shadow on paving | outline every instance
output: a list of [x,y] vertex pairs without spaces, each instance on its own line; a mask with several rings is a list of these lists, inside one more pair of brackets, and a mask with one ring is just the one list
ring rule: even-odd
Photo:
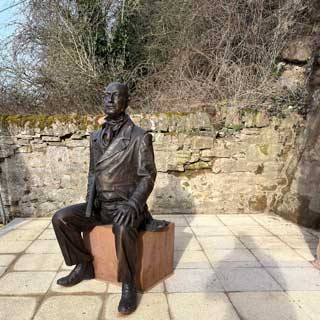
[[[162,188],[157,188],[153,191],[156,202],[156,206],[159,207],[162,212],[168,207],[168,205],[174,208],[186,207],[193,208],[194,204],[193,205],[192,195],[182,187],[178,178],[168,173],[168,182],[166,186]],[[180,213],[174,212],[176,218],[170,217],[170,214],[166,215],[154,215],[158,219],[164,219],[169,221],[175,223],[175,236],[174,267],[175,269],[182,257],[184,252],[192,248],[194,240],[195,240],[191,232],[188,228],[184,215],[183,208]],[[189,200],[187,204],[183,204],[183,199],[182,201],[177,195],[185,194],[184,198]],[[173,189],[176,192],[173,195]],[[164,200],[165,204],[161,205]],[[152,215],[153,215],[152,210],[150,210]],[[181,213],[181,219],[179,216]]]
[[[229,254],[226,255],[223,260],[213,266],[216,274],[227,294],[229,300],[239,316],[237,318],[232,312],[228,312],[218,317],[218,314],[215,320],[234,320],[238,319],[255,320],[268,320],[272,319],[291,320],[310,319],[286,292],[287,282],[281,271],[280,265],[273,259],[269,256],[267,265],[271,267],[263,267],[250,249],[231,249]],[[242,233],[239,237],[246,237],[246,244],[250,243],[250,247],[257,247],[259,252],[263,254],[265,250],[260,248],[255,242],[254,238],[246,233]],[[242,254],[239,250],[243,250]]]

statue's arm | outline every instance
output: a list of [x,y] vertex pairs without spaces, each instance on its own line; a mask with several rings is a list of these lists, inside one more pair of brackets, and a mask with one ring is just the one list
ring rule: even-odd
[[139,180],[137,186],[135,190],[129,199],[128,204],[136,210],[137,214],[140,214],[143,210],[147,200],[149,196],[153,189],[157,173],[154,158],[154,153],[152,143],[152,138],[151,134],[146,133],[141,140],[137,156],[138,160],[138,172]]
[[88,174],[87,191],[86,200],[87,204],[90,198],[90,195],[94,192],[93,187],[94,189],[95,179],[95,175],[94,160],[93,145],[92,138],[92,134],[90,137],[90,150],[89,169]]

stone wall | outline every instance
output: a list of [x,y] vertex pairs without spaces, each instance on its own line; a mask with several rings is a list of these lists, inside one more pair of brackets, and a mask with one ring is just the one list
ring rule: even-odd
[[[158,174],[155,188],[150,198],[149,204],[153,213],[239,213],[264,212],[280,207],[280,202],[286,203],[284,188],[295,188],[291,178],[294,173],[288,174],[288,166],[297,155],[297,145],[304,135],[305,121],[296,113],[284,110],[285,118],[281,119],[269,116],[266,111],[246,110],[226,107],[218,109],[214,114],[202,113],[177,114],[169,113],[146,115],[132,115],[134,122],[152,133]],[[89,152],[88,145],[90,132],[94,130],[96,120],[84,117],[32,117],[6,117],[2,116],[0,136],[1,142],[0,159],[2,195],[8,211],[13,216],[42,216],[51,214],[60,207],[83,201],[86,193],[86,189]],[[316,206],[315,211],[320,212],[320,208]],[[279,212],[287,210],[282,208]]]

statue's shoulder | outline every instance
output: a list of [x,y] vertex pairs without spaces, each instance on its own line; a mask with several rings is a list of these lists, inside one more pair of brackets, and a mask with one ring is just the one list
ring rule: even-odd
[[90,133],[90,139],[92,140],[96,140],[101,132],[102,131],[102,127],[101,129],[99,129]]
[[142,138],[146,133],[147,135],[147,131],[140,127],[134,124],[133,127],[132,133],[135,137],[139,138],[137,137]]

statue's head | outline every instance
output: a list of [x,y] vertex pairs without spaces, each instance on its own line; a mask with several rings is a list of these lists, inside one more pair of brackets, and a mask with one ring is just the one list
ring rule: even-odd
[[126,109],[128,105],[129,97],[128,88],[126,84],[122,84],[117,82],[111,82],[104,90],[104,97],[103,101],[104,109],[105,114],[111,117],[114,117],[124,112],[125,112]]

